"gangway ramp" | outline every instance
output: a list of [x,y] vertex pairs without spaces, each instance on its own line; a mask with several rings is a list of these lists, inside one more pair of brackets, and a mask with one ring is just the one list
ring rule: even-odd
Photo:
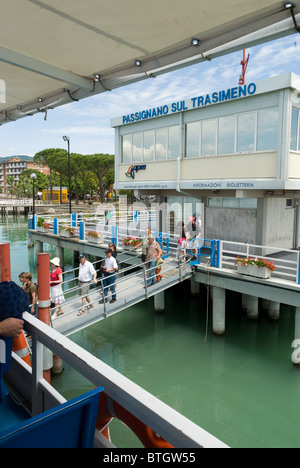
[[52,320],[52,325],[54,329],[67,336],[88,327],[117,313],[124,311],[129,307],[141,302],[182,282],[192,277],[192,271],[189,262],[182,263],[178,260],[174,259],[167,259],[163,265],[161,274],[163,275],[163,280],[147,288],[145,281],[147,279],[145,267],[135,273],[119,277],[116,282],[117,286],[117,301],[110,305],[111,297],[110,290],[108,293],[108,302],[100,305],[99,301],[102,297],[101,293],[103,289],[103,279],[98,280],[98,284],[96,288],[91,288],[89,296],[94,307],[88,310],[83,315],[77,316],[82,307],[81,297],[77,296],[63,304],[63,308],[64,314]]

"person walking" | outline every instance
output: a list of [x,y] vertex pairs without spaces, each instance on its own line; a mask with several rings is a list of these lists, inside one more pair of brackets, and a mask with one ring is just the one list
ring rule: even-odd
[[54,305],[54,312],[52,318],[54,319],[63,314],[64,313],[61,306],[65,301],[63,293],[61,284],[63,280],[62,277],[62,270],[60,267],[60,258],[56,257],[49,261],[51,265],[50,278],[50,295],[51,301]]
[[24,284],[23,288],[27,295],[28,295],[29,301],[29,305],[28,312],[32,314],[33,315],[37,315],[37,289],[36,285],[32,281],[32,274],[29,272],[23,274],[24,281],[23,285]]
[[149,236],[149,246],[147,252],[148,267],[149,273],[147,283],[147,287],[148,287],[155,284],[156,282],[156,278],[155,271],[157,263],[157,262],[161,257],[162,250],[161,249],[159,243],[155,241],[153,237]]
[[[97,285],[97,274],[92,263],[88,261],[85,254],[81,254],[79,257],[79,263],[80,261],[78,279],[79,293],[82,298],[82,309],[76,314],[79,316],[83,315],[87,309],[91,309],[95,306],[92,304],[89,296],[90,284],[92,281]],[[86,307],[86,302],[88,304]]]
[[110,303],[113,303],[117,301],[116,294],[115,284],[116,280],[116,272],[118,271],[118,267],[116,259],[112,255],[113,253],[111,249],[106,251],[106,257],[103,269],[105,277],[104,282],[104,297],[98,302],[101,304],[107,302],[108,290],[109,288],[112,295],[112,299]]

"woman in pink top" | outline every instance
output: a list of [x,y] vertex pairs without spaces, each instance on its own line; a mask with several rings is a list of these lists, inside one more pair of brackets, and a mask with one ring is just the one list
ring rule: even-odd
[[53,320],[64,313],[62,309],[61,305],[65,300],[63,293],[61,284],[62,282],[62,271],[60,267],[60,259],[56,257],[50,261],[52,267],[50,274],[50,292],[51,302],[55,304],[55,308],[52,316]]

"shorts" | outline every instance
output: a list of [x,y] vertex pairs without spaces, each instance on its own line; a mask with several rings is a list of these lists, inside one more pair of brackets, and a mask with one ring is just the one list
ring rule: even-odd
[[143,254],[141,255],[142,263],[145,263],[146,262],[147,254]]
[[86,283],[87,282],[82,282],[78,281],[79,291],[79,295],[84,297],[87,296],[88,296],[90,287],[90,282]]

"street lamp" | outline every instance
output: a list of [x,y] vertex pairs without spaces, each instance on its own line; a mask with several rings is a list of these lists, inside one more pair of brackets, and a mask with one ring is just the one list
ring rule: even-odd
[[35,182],[37,178],[37,174],[35,173],[31,173],[30,177],[31,177],[33,184],[33,207],[32,212],[33,220],[33,224],[32,228],[35,229]]
[[70,162],[70,137],[66,136],[62,136],[63,140],[68,143],[68,175],[69,193],[69,213],[71,216],[72,211],[71,200],[71,179]]

